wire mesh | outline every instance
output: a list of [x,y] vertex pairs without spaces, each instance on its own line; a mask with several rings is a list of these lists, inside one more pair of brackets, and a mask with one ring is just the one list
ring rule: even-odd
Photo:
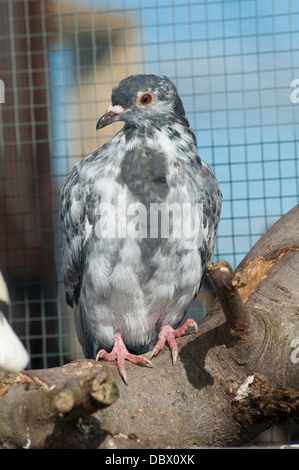
[[[164,74],[174,81],[182,98],[190,124],[197,137],[200,156],[211,165],[220,183],[223,195],[222,214],[214,260],[225,259],[235,268],[257,240],[277,219],[298,203],[298,120],[299,106],[295,89],[291,85],[292,80],[299,78],[299,3],[295,1],[257,0],[167,0],[160,2],[153,0],[94,1],[2,0],[0,4],[0,64],[1,94],[5,100],[0,106],[1,191],[0,266],[9,286],[11,302],[6,314],[31,355],[31,368],[59,365],[80,355],[74,332],[72,315],[66,307],[61,275],[59,192],[65,177],[77,160],[87,155],[108,139],[119,128],[115,126],[96,134],[96,121],[109,104],[112,87],[127,75],[138,73]],[[191,312],[202,318],[210,302],[209,297],[192,305]]]

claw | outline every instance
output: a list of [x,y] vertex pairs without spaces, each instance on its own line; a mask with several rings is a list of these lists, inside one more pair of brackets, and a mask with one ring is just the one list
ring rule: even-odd
[[96,358],[96,362],[100,359],[110,362],[116,360],[119,372],[125,383],[128,384],[127,375],[125,365],[125,359],[135,364],[144,364],[153,367],[152,363],[149,359],[142,355],[135,355],[130,353],[127,349],[123,341],[122,337],[120,333],[116,333],[114,345],[112,350],[109,354],[106,350],[102,349],[97,353]]
[[178,330],[173,329],[170,325],[163,325],[160,331],[158,340],[156,344],[151,352],[149,357],[151,358],[157,355],[159,351],[163,349],[166,341],[168,342],[172,355],[173,364],[175,364],[177,359],[178,353],[178,347],[176,342],[176,338],[184,336],[191,327],[195,329],[195,333],[199,332],[198,331],[198,326],[193,319],[188,319],[181,328],[177,329]]

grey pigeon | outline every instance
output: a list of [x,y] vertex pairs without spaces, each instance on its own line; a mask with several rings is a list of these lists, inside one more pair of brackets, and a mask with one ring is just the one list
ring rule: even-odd
[[[197,331],[197,325],[191,318],[180,328],[176,329],[198,292],[208,263],[212,259],[221,207],[221,194],[218,183],[210,167],[198,156],[196,139],[189,126],[181,100],[173,83],[166,76],[146,75],[133,75],[122,80],[112,93],[112,104],[97,123],[97,130],[117,121],[124,121],[124,127],[98,150],[76,164],[66,180],[61,192],[61,217],[63,225],[63,271],[67,303],[74,308],[76,331],[86,357],[117,362],[120,374],[127,384],[125,359],[135,363],[153,365],[150,361],[168,342],[175,363],[178,352],[176,338],[182,336],[192,327]],[[149,358],[143,355],[149,351]]]

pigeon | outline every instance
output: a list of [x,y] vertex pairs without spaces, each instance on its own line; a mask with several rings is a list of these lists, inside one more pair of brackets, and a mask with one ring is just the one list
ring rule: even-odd
[[198,330],[196,322],[190,318],[178,328],[200,288],[207,266],[213,255],[220,216],[222,196],[218,182],[211,169],[198,155],[196,138],[189,125],[181,99],[173,82],[166,77],[150,74],[139,74],[124,78],[112,92],[111,104],[97,123],[96,129],[101,129],[110,124],[120,121],[124,122],[122,129],[100,148],[78,162],[67,177],[61,190],[62,250],[62,265],[67,304],[73,307],[75,328],[85,356],[97,360],[116,361],[121,378],[128,384],[125,360],[136,364],[152,366],[151,359],[168,344],[175,364],[178,353],[177,339],[192,329]]

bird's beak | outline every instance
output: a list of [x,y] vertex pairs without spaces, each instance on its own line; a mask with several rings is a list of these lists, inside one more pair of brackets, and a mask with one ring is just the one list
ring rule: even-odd
[[126,111],[122,106],[118,105],[114,106],[109,106],[104,115],[98,120],[96,128],[97,130],[102,128],[114,122],[121,120],[121,115]]

